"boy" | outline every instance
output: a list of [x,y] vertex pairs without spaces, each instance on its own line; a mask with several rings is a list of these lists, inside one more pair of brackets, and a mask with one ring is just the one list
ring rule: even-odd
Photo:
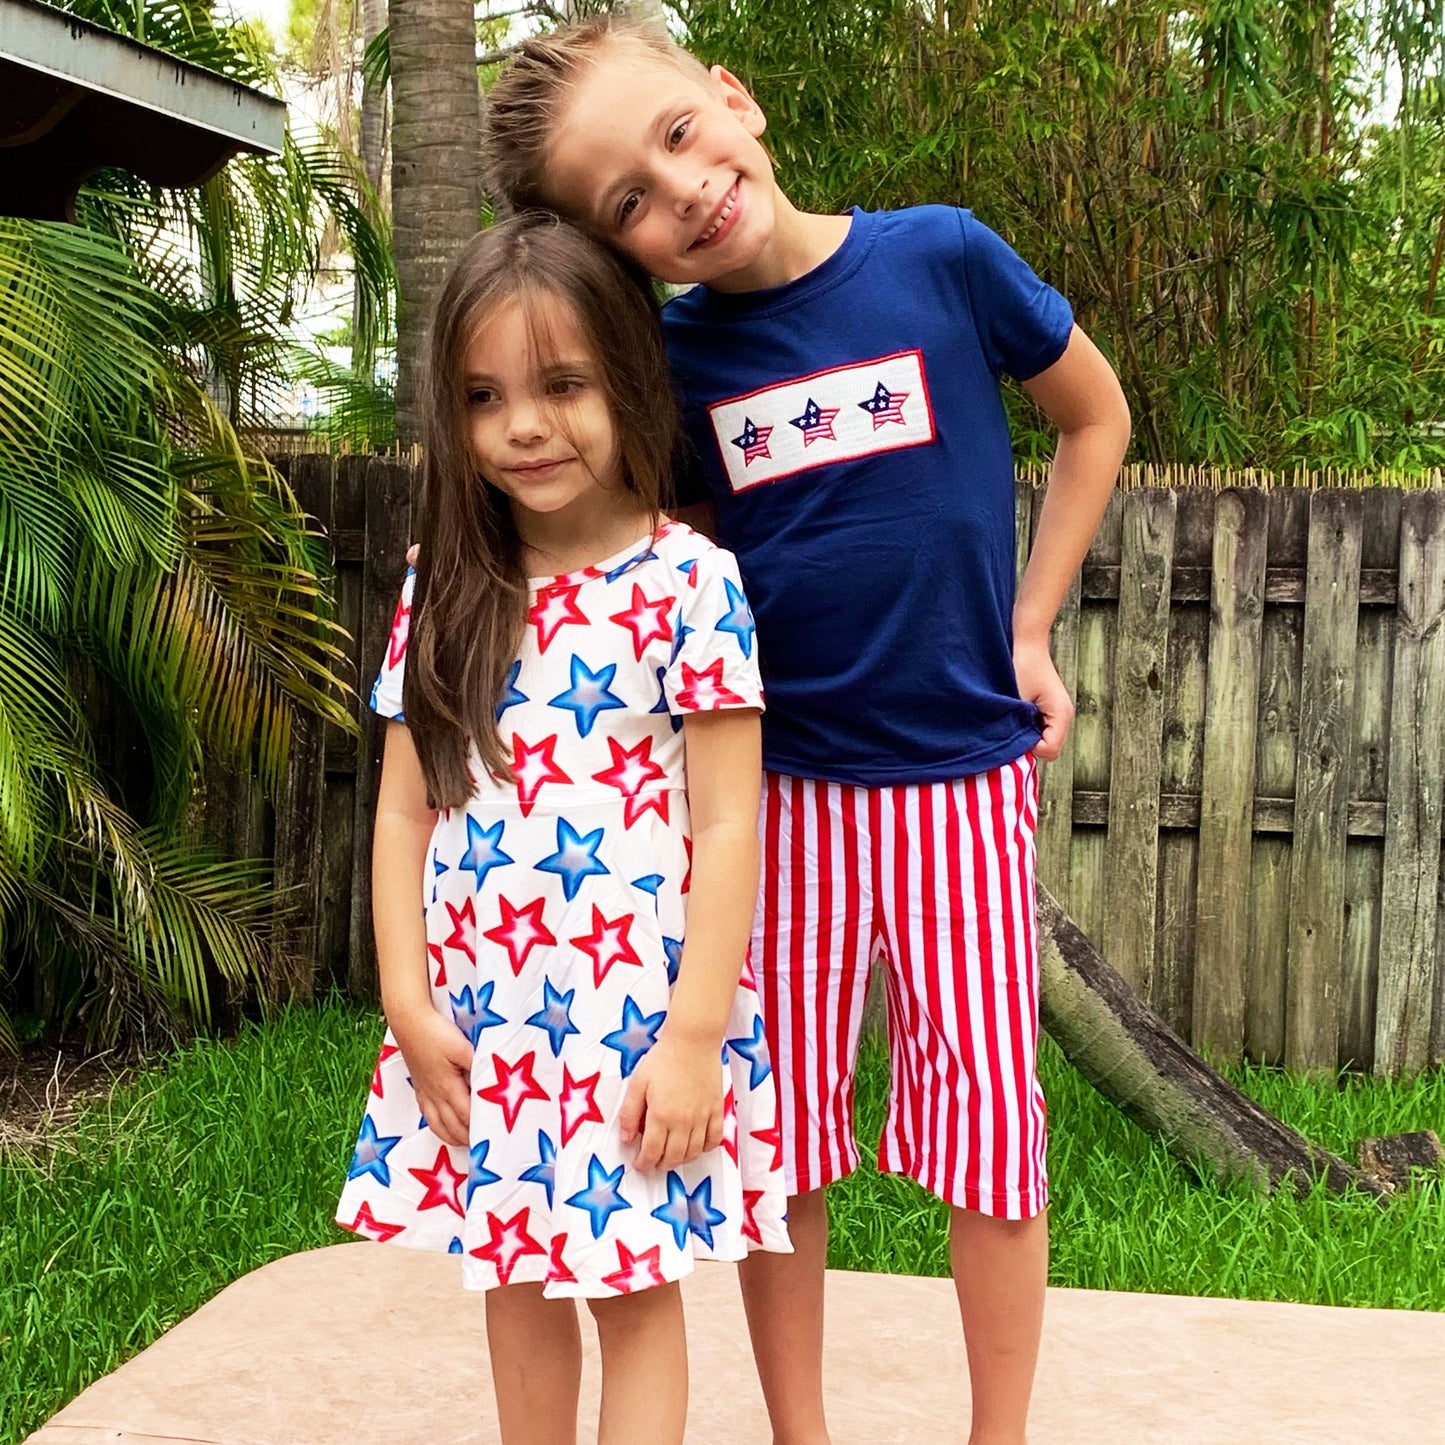
[[[664,281],[697,284],[663,311],[669,354],[703,478],[681,501],[712,500],[719,539],[738,556],[754,612],[769,706],[765,724],[765,881],[751,948],[783,1104],[781,1149],[789,1180],[792,1256],[756,1254],[740,1268],[749,1324],[776,1445],[827,1445],[821,1370],[827,1184],[857,1167],[850,1110],[859,1025],[870,959],[885,961],[893,1087],[879,1167],[908,1174],[952,1205],[951,1256],[973,1383],[970,1445],[1023,1443],[1048,1271],[1043,1103],[1034,1072],[1037,1014],[1033,905],[1034,761],[1059,755],[1073,710],[1048,653],[1048,630],[1103,512],[1129,437],[1128,411],[1112,369],[1074,322],[1067,303],[969,213],[942,207],[837,216],[801,213],[779,188],[761,139],[767,120],[744,86],[720,66],[708,71],[655,28],[610,17],[529,42],[491,94],[488,127],[495,193],[510,203],[557,209]],[[998,377],[1017,377],[1062,433],[1027,575],[1014,599],[1014,475]]]

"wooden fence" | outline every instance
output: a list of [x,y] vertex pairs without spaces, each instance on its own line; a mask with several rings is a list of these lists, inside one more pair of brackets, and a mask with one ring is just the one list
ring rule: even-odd
[[[1223,1057],[1245,1056],[1311,1070],[1350,1065],[1393,1075],[1445,1060],[1445,880],[1441,871],[1442,789],[1445,785],[1445,490],[1150,487],[1118,493],[1055,627],[1055,658],[1079,708],[1069,748],[1043,772],[1039,875],[1113,963],[1185,1037]],[[365,995],[376,989],[369,925],[369,849],[379,730],[362,705],[388,634],[411,528],[411,467],[391,458],[298,456],[280,462],[299,498],[329,534],[339,577],[341,620],[356,640],[359,741],[335,729],[302,728],[274,821],[277,882],[300,895],[299,926],[288,944],[301,993],[317,978]],[[1043,492],[1021,481],[1018,496],[1020,566],[1026,554]]]

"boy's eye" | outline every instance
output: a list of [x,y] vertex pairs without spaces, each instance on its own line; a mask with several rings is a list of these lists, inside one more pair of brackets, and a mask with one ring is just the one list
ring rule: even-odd
[[681,120],[673,127],[668,136],[668,149],[674,149],[679,145],[686,134],[689,124],[688,120]]
[[627,194],[622,200],[618,208],[618,225],[624,225],[632,217],[640,203],[640,193],[635,191]]

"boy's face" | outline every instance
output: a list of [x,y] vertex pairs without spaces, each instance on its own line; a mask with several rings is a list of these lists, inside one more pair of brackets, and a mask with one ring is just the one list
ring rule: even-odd
[[619,47],[604,54],[574,92],[555,126],[547,171],[551,202],[602,240],[627,254],[657,278],[671,283],[725,283],[730,275],[741,281],[773,239],[777,194],[770,158],[759,142],[765,123],[764,114],[737,80],[716,66],[709,81],[688,74],[658,58]]

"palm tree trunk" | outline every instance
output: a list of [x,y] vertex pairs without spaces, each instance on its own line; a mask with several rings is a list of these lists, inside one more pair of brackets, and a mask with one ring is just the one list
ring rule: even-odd
[[457,253],[478,228],[481,199],[480,156],[480,111],[474,14],[470,0],[391,0],[389,9],[393,113],[392,132],[392,185],[394,250],[398,280],[397,367],[397,437],[403,448],[421,439],[416,399],[418,374],[433,302]]
[[[365,77],[363,83],[360,117],[360,152],[365,176],[385,215],[383,196],[387,126],[388,91],[386,82]],[[387,25],[387,0],[361,0],[363,55]],[[352,370],[371,380],[375,360],[373,349],[356,329],[354,320],[352,352]],[[363,304],[359,280],[353,292],[353,318],[357,317]]]

